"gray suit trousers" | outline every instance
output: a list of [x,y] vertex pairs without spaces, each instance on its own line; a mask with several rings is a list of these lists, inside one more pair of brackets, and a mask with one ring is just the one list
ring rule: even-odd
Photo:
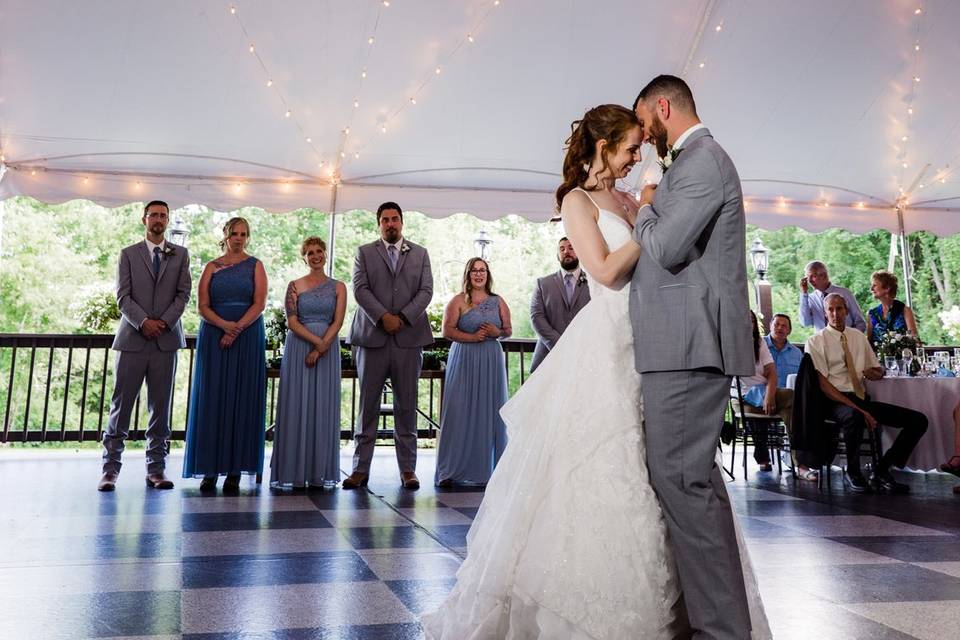
[[678,567],[680,582],[694,638],[701,640],[749,640],[751,625],[731,507],[720,470],[715,463],[718,438],[729,397],[730,378],[721,372],[697,371],[643,372],[643,388],[647,459],[652,483],[661,503]]
[[146,461],[147,473],[158,473],[164,471],[167,446],[171,433],[170,424],[171,403],[177,358],[177,350],[166,351],[160,350],[156,340],[151,340],[139,351],[118,351],[115,360],[115,382],[107,428],[103,434],[103,472],[119,473],[132,413],[145,378],[147,386],[147,402],[150,416],[146,433],[147,442]]
[[360,386],[360,397],[359,432],[355,433],[355,452],[353,464],[353,472],[369,473],[376,437],[382,393],[388,376],[391,381],[393,396],[395,449],[400,472],[415,472],[417,453],[417,423],[416,412],[418,383],[422,360],[422,351],[421,347],[405,348],[397,346],[392,336],[384,347],[358,347],[356,351],[356,362]]

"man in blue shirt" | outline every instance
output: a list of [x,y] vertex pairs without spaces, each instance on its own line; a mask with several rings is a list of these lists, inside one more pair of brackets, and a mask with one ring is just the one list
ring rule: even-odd
[[799,313],[801,324],[806,327],[812,326],[818,331],[822,330],[827,325],[824,301],[827,295],[834,293],[844,297],[848,311],[846,319],[846,326],[855,328],[862,332],[866,332],[866,323],[858,304],[852,292],[845,288],[832,284],[825,263],[818,261],[812,261],[805,266],[805,275],[800,282],[801,293],[799,303]]
[[778,377],[778,388],[787,388],[787,376],[791,374],[797,374],[803,354],[801,350],[788,341],[788,337],[792,331],[792,323],[790,317],[785,314],[779,313],[774,315],[769,326],[770,332],[764,339],[775,364]]

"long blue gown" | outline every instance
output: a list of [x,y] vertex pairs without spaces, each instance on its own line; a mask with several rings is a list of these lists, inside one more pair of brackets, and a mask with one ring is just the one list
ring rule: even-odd
[[[263,466],[265,430],[266,394],[265,331],[262,316],[244,330],[229,348],[221,349],[219,342],[225,332],[213,325],[201,320],[198,334],[184,462],[183,477],[248,474],[261,474]],[[253,303],[254,291],[254,277],[257,259],[252,256],[241,262],[217,271],[210,277],[209,296],[212,310],[220,317],[229,321],[239,320]]]
[[[305,359],[314,346],[288,330],[284,344],[271,471],[271,484],[296,487],[334,485],[340,478],[339,452],[341,392],[341,375],[339,342],[334,343],[312,368],[305,367]],[[323,336],[333,320],[337,304],[336,279],[328,280],[299,294],[297,298],[297,319],[314,335]]]
[[[507,443],[506,428],[499,411],[508,398],[508,392],[504,356],[501,346],[496,339],[490,338],[482,342],[474,343],[453,342],[450,350],[446,370],[435,484],[447,480],[466,485],[486,485]],[[490,323],[502,328],[498,296],[491,296],[462,315],[457,324],[458,329],[467,333],[475,333],[483,323]]]

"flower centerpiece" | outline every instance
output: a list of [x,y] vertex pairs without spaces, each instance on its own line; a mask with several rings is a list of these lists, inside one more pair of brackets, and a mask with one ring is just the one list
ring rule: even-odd
[[[919,339],[909,334],[892,331],[888,331],[883,337],[877,348],[877,354],[881,359],[887,357],[893,357],[899,359],[904,356],[912,356],[920,345]],[[919,370],[919,363],[915,361],[913,363]],[[912,365],[910,369],[915,369]]]

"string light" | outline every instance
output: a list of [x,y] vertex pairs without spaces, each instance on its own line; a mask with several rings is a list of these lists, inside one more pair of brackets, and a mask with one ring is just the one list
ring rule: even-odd
[[237,8],[234,6],[230,6],[229,10],[232,15],[236,15],[237,11]]
[[354,158],[357,159],[359,159],[360,155],[359,151],[354,153]]
[[312,139],[311,137],[307,137],[306,140],[307,143],[312,143]]
[[357,107],[358,109],[360,105],[359,100],[355,99],[353,103],[353,107],[356,109]]
[[901,141],[906,142],[909,140],[908,136],[904,135],[903,137],[902,135]]
[[435,69],[435,74],[439,75],[441,72],[441,67],[439,66],[438,65]]
[[251,54],[255,52],[255,48],[253,44],[251,43],[249,46],[248,50]]
[[381,126],[381,131],[382,133],[386,133],[387,132],[387,128],[385,124]]
[[36,172],[37,173],[35,169],[32,169],[30,173],[31,176],[36,176]]
[[410,103],[410,104],[415,105],[417,104],[416,98],[412,97],[409,99]]
[[384,7],[389,7],[390,5],[390,0],[383,0],[383,2],[382,3]]
[[915,15],[920,15],[922,12],[922,8],[919,8],[919,7],[914,11]]
[[698,66],[702,69],[705,67],[705,62],[700,62]]
[[345,135],[349,135],[350,133],[350,127],[348,126],[343,129],[343,134]]
[[913,115],[914,113],[914,109],[911,107],[910,106],[907,110],[907,112],[909,115]]
[[290,110],[288,109],[287,109],[284,115],[285,115],[285,118],[290,118],[292,114]]
[[376,39],[372,36],[371,35],[368,39],[368,44],[373,44],[375,40]]
[[467,39],[470,43],[474,43],[475,41],[474,37],[470,34],[467,35]]
[[272,79],[268,79],[266,83],[266,86],[269,88],[273,86],[273,82]]
[[89,183],[89,179],[88,177],[84,177],[83,179],[83,183],[84,185],[88,185]]
[[367,77],[367,73],[366,69],[363,69],[361,73],[361,78],[365,79]]

